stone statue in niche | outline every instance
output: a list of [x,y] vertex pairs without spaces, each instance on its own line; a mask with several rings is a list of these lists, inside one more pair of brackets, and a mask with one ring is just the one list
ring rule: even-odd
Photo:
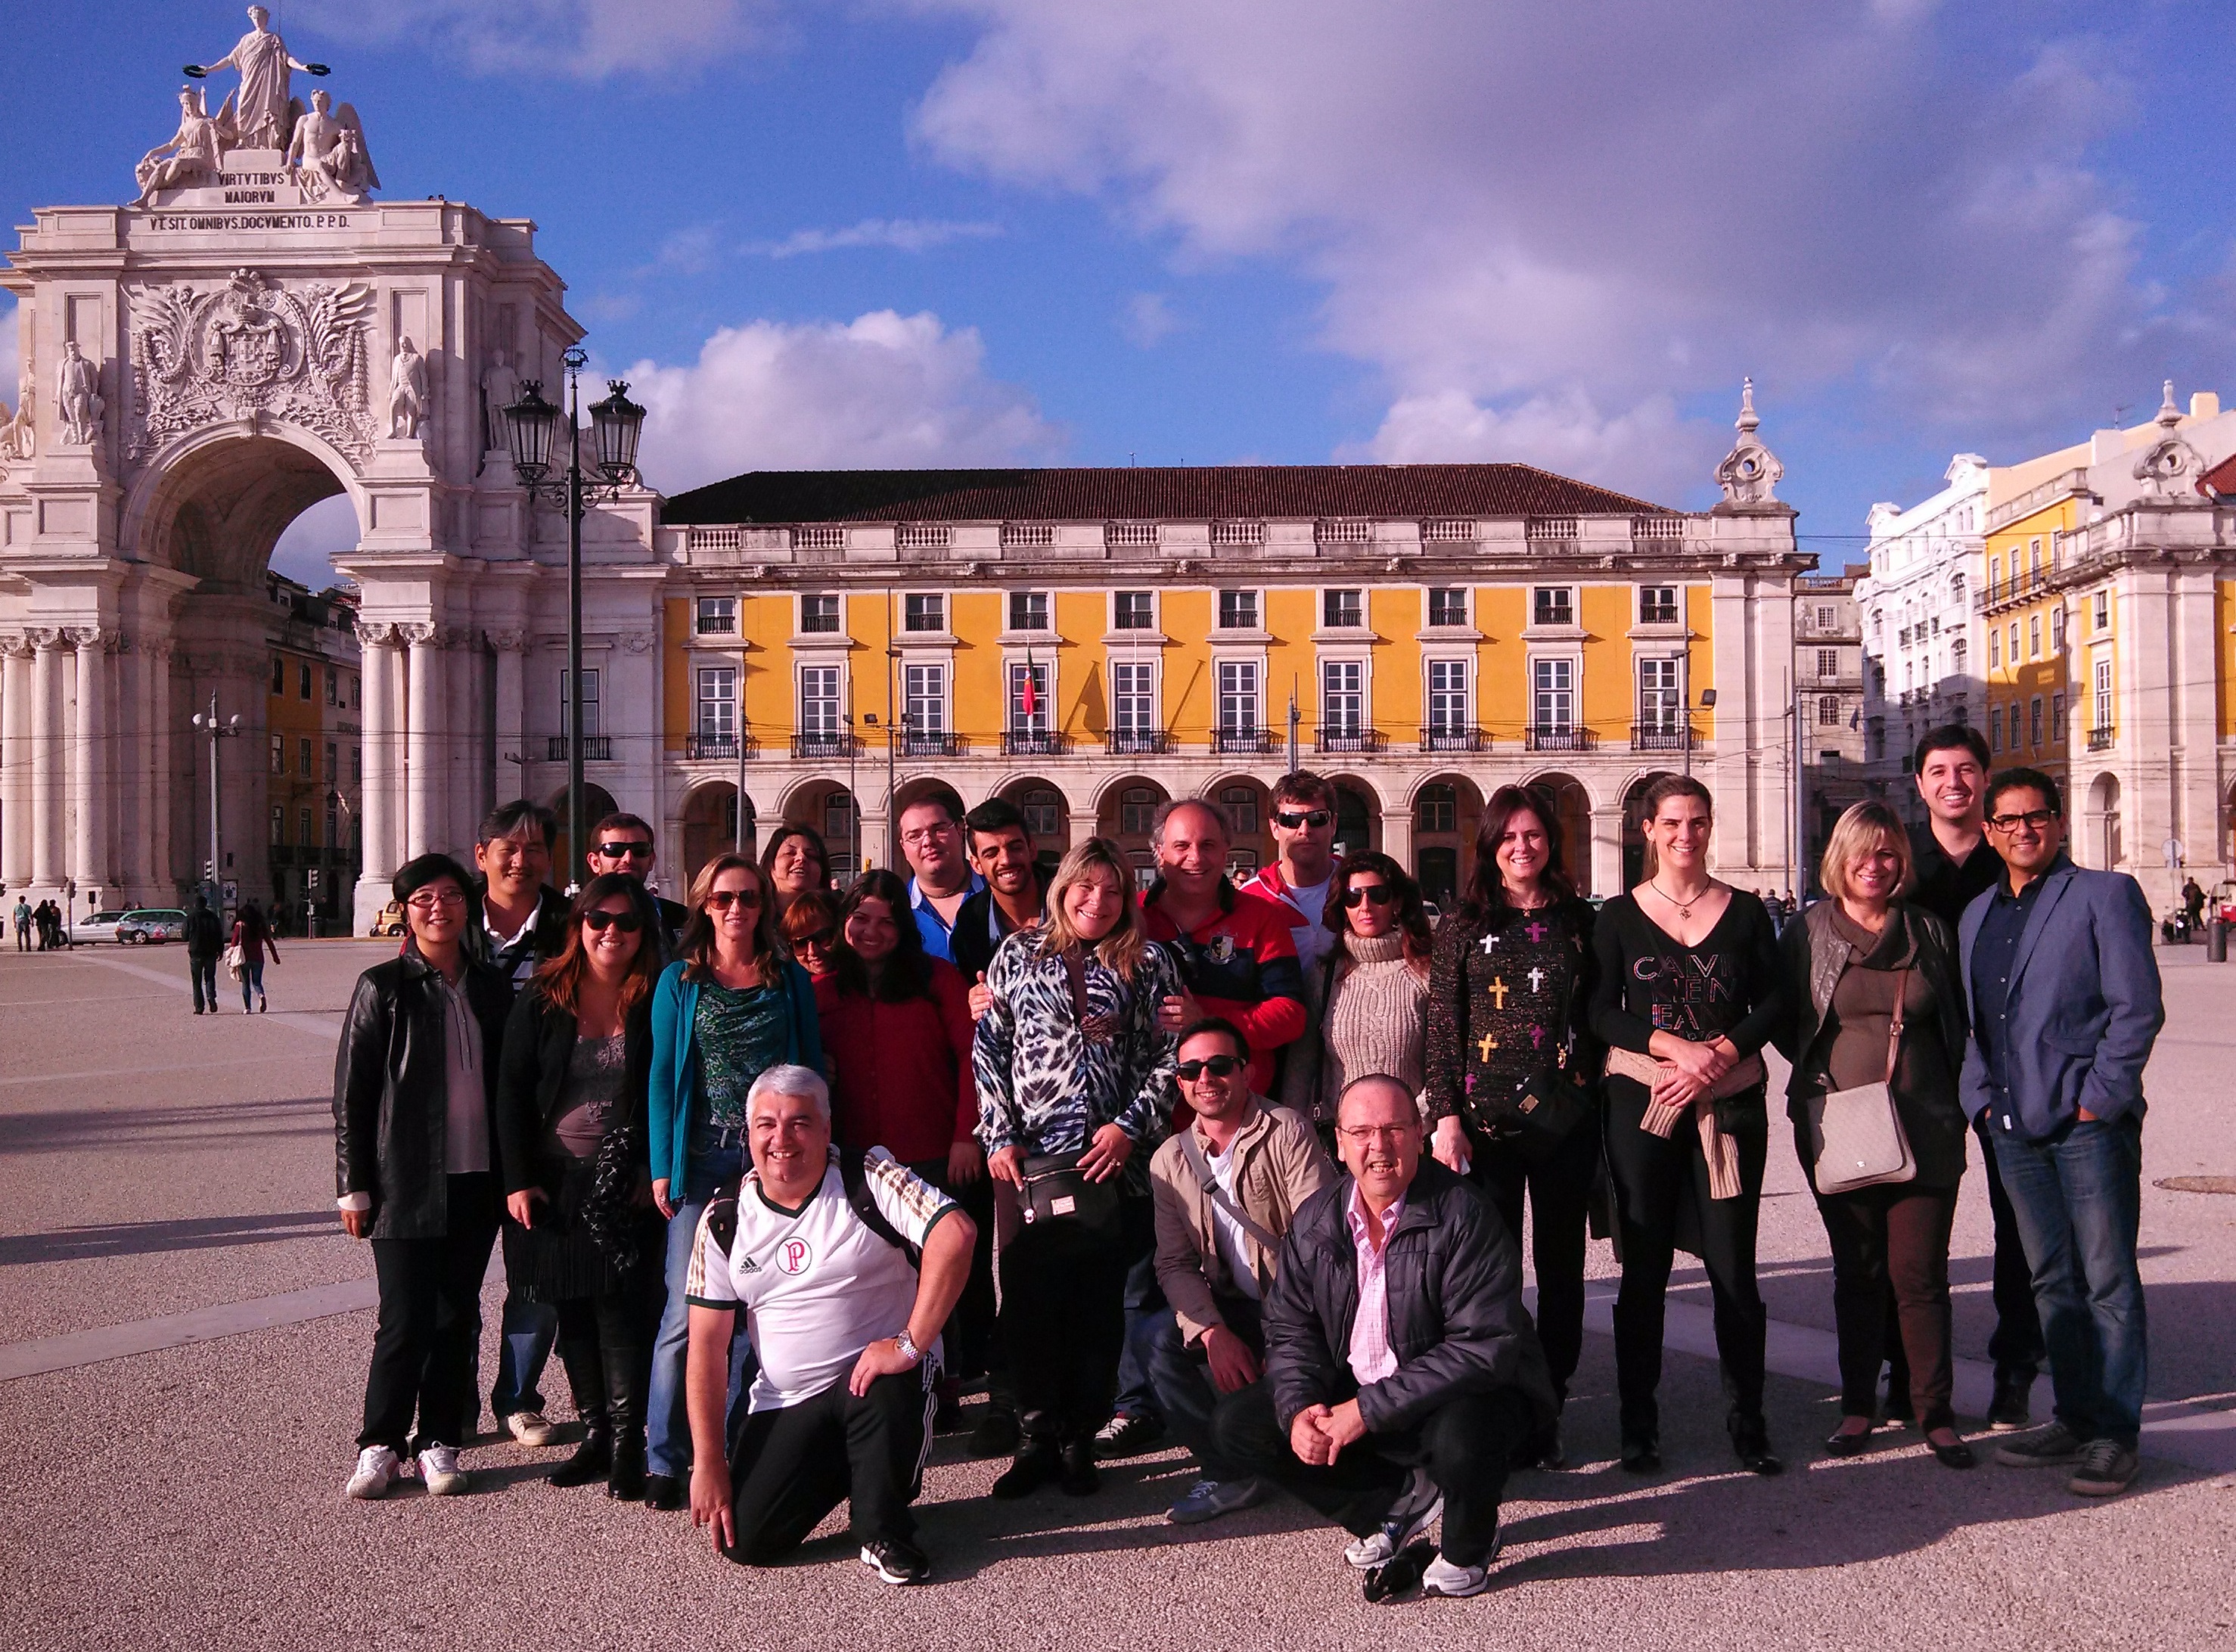
[[24,367],[20,385],[18,405],[12,418],[0,424],[0,459],[28,460],[35,456],[34,418],[35,376],[28,362]]
[[297,70],[321,76],[328,72],[325,65],[300,63],[290,56],[280,36],[269,28],[269,12],[260,5],[247,9],[252,26],[226,56],[207,66],[189,66],[187,72],[197,79],[229,66],[240,75],[240,86],[220,111],[219,121],[225,122],[228,112],[237,141],[226,146],[285,151],[289,148],[294,123],[304,111],[290,96],[291,73]]
[[64,358],[57,371],[56,392],[62,443],[72,444],[89,444],[98,439],[105,405],[99,392],[98,370],[95,364],[85,358],[75,339],[66,345]]
[[429,384],[425,359],[416,349],[410,337],[400,337],[397,353],[391,363],[390,399],[391,437],[398,439],[420,439],[425,418]]
[[312,108],[298,120],[285,160],[308,203],[321,204],[335,199],[353,205],[380,183],[365,145],[360,120],[352,105],[345,103],[334,110],[329,95],[322,89],[312,94]]
[[207,114],[203,95],[193,88],[182,88],[179,94],[181,123],[172,139],[148,152],[135,168],[135,179],[141,188],[140,206],[148,206],[158,191],[214,184],[220,177],[220,156],[230,136],[217,120]]
[[491,361],[482,379],[484,451],[503,451],[510,447],[505,411],[519,399],[519,378],[503,347],[493,350]]

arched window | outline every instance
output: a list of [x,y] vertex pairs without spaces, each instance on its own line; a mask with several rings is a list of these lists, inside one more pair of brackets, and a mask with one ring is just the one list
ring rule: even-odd
[[1220,805],[1227,818],[1231,833],[1236,836],[1253,835],[1259,831],[1257,795],[1253,788],[1245,786],[1224,787],[1220,794]]
[[1060,793],[1049,788],[1036,788],[1023,793],[1018,802],[1027,833],[1038,842],[1055,843],[1062,836],[1062,800]]
[[1417,798],[1417,830],[1423,834],[1450,834],[1457,831],[1457,789],[1449,784],[1434,783],[1423,787]]
[[1150,832],[1152,820],[1158,801],[1157,795],[1150,787],[1128,787],[1120,794],[1119,830],[1121,835],[1145,836]]

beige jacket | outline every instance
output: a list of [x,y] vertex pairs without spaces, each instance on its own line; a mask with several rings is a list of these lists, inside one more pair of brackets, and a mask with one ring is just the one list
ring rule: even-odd
[[[1195,1346],[1209,1328],[1223,1325],[1216,1298],[1237,1295],[1224,1255],[1215,1242],[1211,1199],[1196,1177],[1177,1135],[1159,1146],[1149,1166],[1156,1234],[1155,1272],[1188,1346]],[[1243,1210],[1276,1238],[1285,1235],[1298,1208],[1338,1176],[1311,1125],[1297,1111],[1253,1096],[1254,1116],[1236,1138],[1240,1159],[1234,1180]],[[1273,1284],[1278,1259],[1246,1232],[1242,1245],[1262,1295]],[[1209,1151],[1195,1124],[1197,1148]]]

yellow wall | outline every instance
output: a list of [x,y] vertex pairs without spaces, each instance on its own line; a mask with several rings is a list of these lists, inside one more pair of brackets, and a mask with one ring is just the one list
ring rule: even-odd
[[689,599],[668,599],[663,605],[663,749],[671,753],[685,749],[685,737],[692,727],[695,681],[685,645],[692,634],[692,604]]
[[[1983,626],[1999,634],[1994,650],[1983,647],[1977,664],[1988,686],[1983,726],[1991,729],[1997,711],[2003,715],[2003,747],[1992,754],[1991,768],[2026,766],[2042,769],[2064,783],[2072,754],[2055,716],[2056,695],[2066,694],[2069,714],[2074,695],[2086,694],[2085,610],[2068,613],[2068,648],[2062,656],[2055,648],[2054,611],[2064,604],[2063,595],[2051,594],[2004,604],[1983,618]],[[1975,581],[1986,591],[1990,569],[2001,573],[1993,592],[2004,592],[2032,577],[2032,543],[2041,541],[2041,568],[2045,577],[2054,570],[2055,535],[2077,525],[2079,500],[2068,496],[1988,534]],[[2031,701],[2038,695],[2043,701],[2043,739],[2039,745],[2029,742]],[[2041,630],[2041,654],[2029,657],[2029,629],[2037,622]],[[2011,645],[2014,625],[2018,642],[2015,655]]]

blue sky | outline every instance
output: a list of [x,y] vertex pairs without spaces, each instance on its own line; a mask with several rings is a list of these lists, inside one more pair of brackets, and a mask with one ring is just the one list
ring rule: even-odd
[[[1856,551],[1870,503],[1930,493],[1953,451],[2012,461],[2155,405],[2160,380],[2236,392],[2226,81],[2236,10],[2202,3],[1937,5],[1928,0],[1823,0],[1797,8],[1710,0],[1514,5],[1494,1],[895,0],[844,5],[752,0],[293,0],[273,10],[296,56],[333,64],[330,89],[358,105],[390,196],[447,195],[535,220],[601,364],[629,371],[654,410],[647,469],[671,490],[757,466],[1518,458],[1684,506],[1708,503],[1742,374],[1750,373],[1804,533],[1830,567]],[[132,160],[168,134],[180,63],[220,56],[247,23],[233,3],[81,3],[11,18],[1,188],[18,224],[39,204],[127,199]],[[291,566],[303,574],[345,525],[328,512],[293,536]]]

